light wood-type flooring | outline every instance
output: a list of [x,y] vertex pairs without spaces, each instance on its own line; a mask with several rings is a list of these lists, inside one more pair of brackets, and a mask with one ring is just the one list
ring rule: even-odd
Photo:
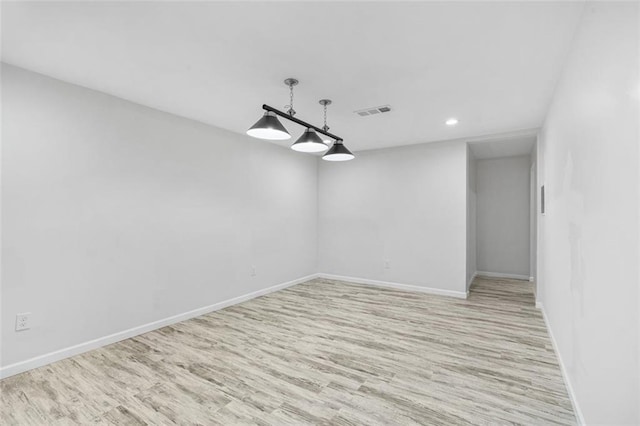
[[0,425],[64,425],[68,424],[163,425],[178,424],[225,425],[248,424],[268,425],[305,424],[339,425],[576,424],[555,354],[540,312],[535,309],[531,283],[510,280],[477,278],[466,300],[319,279],[108,346],[0,381]]

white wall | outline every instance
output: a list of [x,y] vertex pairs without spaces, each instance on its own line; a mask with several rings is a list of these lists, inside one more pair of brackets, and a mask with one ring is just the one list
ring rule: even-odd
[[477,270],[477,259],[476,255],[477,249],[477,181],[477,161],[474,157],[470,148],[467,144],[467,232],[467,250],[466,254],[467,258],[467,271],[466,275],[467,283],[467,289],[468,291]]
[[[317,162],[316,158],[115,98],[10,66],[2,66],[2,224],[3,234],[2,271],[2,366],[221,301],[317,272]],[[21,332],[13,331],[16,313],[32,312],[32,330]],[[250,275],[251,265],[256,265],[256,277]]]
[[[537,198],[537,162],[536,158],[537,148],[534,147],[531,157],[529,195],[530,212],[529,217],[530,221],[529,244],[529,255],[530,259],[529,264],[529,274],[531,279],[535,282],[537,271],[537,220],[537,216],[539,208]],[[536,292],[536,288],[534,286],[534,292]]]
[[511,157],[477,160],[477,271],[504,274],[510,274],[529,278],[529,253],[530,229],[529,192],[530,156]]
[[[400,148],[360,152],[357,159],[348,163],[322,162],[320,169],[319,192],[319,270],[324,273],[427,287],[464,293],[466,289],[466,144],[461,142],[418,145]],[[385,260],[389,260],[389,269],[384,268]]]
[[639,197],[639,113],[640,82],[639,3],[602,3],[586,3],[584,15],[539,139],[538,163],[539,183],[544,183],[547,196],[546,214],[538,217],[539,236],[538,271],[540,284],[538,298],[542,303],[573,393],[587,424],[640,424],[639,361],[639,278],[638,273]]

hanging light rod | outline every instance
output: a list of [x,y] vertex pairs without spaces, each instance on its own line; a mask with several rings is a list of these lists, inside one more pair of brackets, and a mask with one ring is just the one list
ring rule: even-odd
[[[322,159],[328,161],[347,161],[355,157],[343,144],[343,138],[331,133],[327,124],[327,106],[333,102],[328,99],[321,99],[319,103],[323,108],[324,126],[321,128],[294,117],[296,113],[294,109],[294,87],[300,83],[296,78],[287,78],[284,82],[289,89],[290,103],[284,107],[286,111],[282,111],[265,104],[261,105],[265,113],[246,133],[250,136],[268,140],[290,140],[291,135],[279,120],[277,116],[297,124],[305,128],[304,132],[291,146],[291,150],[307,153],[318,153],[325,152]],[[325,136],[324,141],[317,133]],[[333,145],[330,144],[333,138]]]
[[286,112],[281,111],[266,104],[262,104],[262,109],[268,112],[271,112],[281,117],[300,125],[304,127],[313,129],[318,133],[322,134],[331,138],[337,141],[343,141],[342,138],[327,131],[322,128],[313,125],[302,120],[298,119]]

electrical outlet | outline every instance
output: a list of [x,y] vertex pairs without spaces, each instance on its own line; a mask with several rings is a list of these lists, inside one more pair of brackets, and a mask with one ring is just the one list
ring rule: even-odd
[[389,269],[391,268],[390,264],[390,260],[389,259],[385,259],[384,262],[384,267],[385,269]]
[[256,276],[256,268],[255,266],[251,266],[251,276]]
[[16,315],[16,325],[15,330],[17,331],[21,331],[30,329],[30,317],[31,313],[22,313]]

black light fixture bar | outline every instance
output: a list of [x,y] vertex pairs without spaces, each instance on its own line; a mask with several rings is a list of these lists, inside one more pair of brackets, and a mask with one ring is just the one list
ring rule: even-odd
[[337,141],[344,141],[341,137],[337,136],[322,129],[306,122],[296,118],[287,113],[274,108],[268,105],[263,104],[262,108],[266,111],[272,112],[277,115],[288,120],[300,125],[304,127],[314,129],[318,133],[322,134],[331,138]]

